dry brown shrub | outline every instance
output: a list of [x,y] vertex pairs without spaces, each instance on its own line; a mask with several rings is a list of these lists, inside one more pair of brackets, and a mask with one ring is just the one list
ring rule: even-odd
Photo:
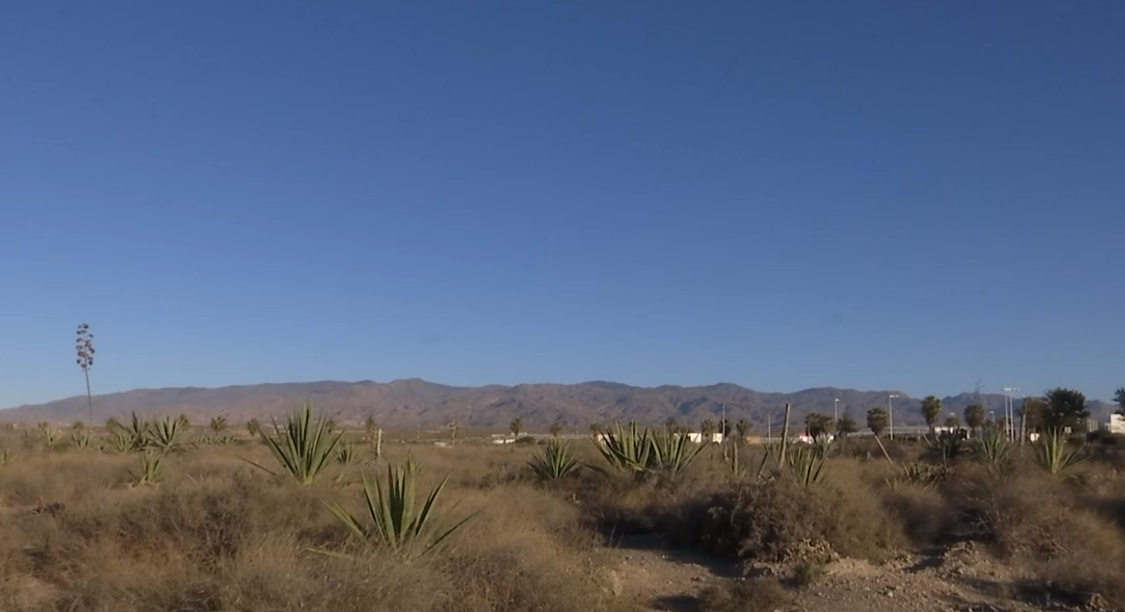
[[[30,456],[0,477],[0,609],[27,612],[78,610],[129,612],[166,610],[267,612],[292,610],[462,612],[543,610],[624,612],[634,604],[620,600],[604,582],[605,566],[595,546],[597,536],[583,525],[579,508],[560,495],[531,486],[459,487],[451,482],[443,496],[442,511],[452,518],[480,512],[437,553],[407,561],[377,547],[358,546],[323,505],[330,500],[352,505],[358,503],[358,486],[334,486],[331,480],[304,488],[249,466],[242,458],[267,459],[257,446],[195,450],[169,460],[169,478],[157,488],[123,487],[123,473],[136,457],[95,453],[84,457],[42,453]],[[426,490],[444,476],[441,459],[424,467],[418,489]],[[478,449],[477,466],[499,456],[491,449]],[[316,551],[348,551],[348,560]]]
[[945,540],[949,531],[948,518],[950,513],[944,498],[936,488],[903,483],[895,487],[889,487],[882,493],[885,505],[899,523],[905,536],[915,545],[924,546],[939,543]]
[[715,492],[698,496],[685,504],[672,536],[677,543],[692,546],[714,554],[768,562],[791,561],[796,552],[818,550],[856,558],[880,560],[905,543],[898,526],[883,507],[877,494],[862,478],[854,464],[842,459],[838,465],[831,465],[825,483],[806,487],[786,477],[760,481],[751,479],[735,483]]
[[1028,571],[1054,595],[1070,593],[1079,599],[1095,592],[1117,605],[1125,604],[1125,585],[1119,579],[1125,572],[1125,535],[1109,520],[1083,505],[1082,499],[1076,492],[1074,482],[1048,476],[1040,469],[1018,471],[1003,478],[982,477],[975,481],[965,480],[956,503],[979,523],[979,537],[992,543],[997,553],[1011,565]]

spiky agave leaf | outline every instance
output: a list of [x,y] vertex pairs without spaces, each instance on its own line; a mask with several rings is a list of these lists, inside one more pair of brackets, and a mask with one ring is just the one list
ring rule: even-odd
[[[335,450],[343,434],[339,432],[333,433],[329,419],[319,415],[314,422],[312,405],[306,403],[297,413],[287,417],[285,426],[281,427],[275,419],[271,419],[273,424],[274,436],[269,436],[263,431],[259,431],[259,436],[285,471],[291,475],[299,484],[308,485],[314,482],[316,478],[333,459]],[[267,469],[255,463],[260,468]]]
[[181,450],[185,443],[185,428],[182,421],[178,418],[165,416],[149,423],[145,430],[144,445],[149,448],[155,449],[163,453],[168,453]]
[[819,483],[823,480],[825,460],[817,455],[815,450],[804,445],[789,449],[789,461],[784,465],[791,475],[795,477],[799,483],[806,487]]
[[544,447],[541,452],[536,454],[528,464],[540,479],[551,481],[564,478],[578,469],[579,463],[575,457],[570,444],[553,438]]
[[129,424],[121,426],[123,431],[128,438],[129,442],[129,449],[135,451],[143,450],[147,446],[149,430],[152,424],[132,411]]
[[163,478],[163,468],[161,456],[155,453],[145,452],[140,457],[138,466],[136,470],[129,470],[129,474],[133,477],[134,485],[141,486],[152,486],[158,484]]
[[415,511],[415,483],[417,471],[416,465],[387,465],[387,481],[385,489],[377,478],[373,483],[363,476],[364,507],[367,521],[362,520],[335,503],[329,504],[329,509],[357,539],[402,553],[416,545],[423,545],[422,552],[430,551],[445,540],[475,515],[470,515],[449,527],[439,531],[435,524],[437,520],[435,505],[448,479],[444,478],[427,496],[421,508]]
[[677,479],[683,474],[705,446],[691,443],[687,436],[668,431],[649,433],[650,452],[649,452],[647,468],[670,479]]
[[982,432],[977,441],[975,452],[986,464],[995,469],[1000,468],[1008,459],[1011,449],[1011,443],[998,427],[989,427]]
[[652,450],[652,446],[649,440],[650,433],[648,429],[640,430],[634,421],[627,430],[623,429],[620,424],[616,424],[611,428],[605,428],[596,441],[596,445],[599,451],[611,466],[617,469],[632,472],[639,478],[644,476],[649,466],[649,456]]
[[71,441],[71,445],[76,449],[84,450],[90,448],[92,445],[93,439],[88,429],[82,428],[73,430],[70,437]]
[[1036,444],[1036,461],[1047,470],[1051,475],[1056,476],[1077,464],[1085,460],[1084,447],[1073,450],[1068,450],[1068,437],[1064,431],[1055,429],[1041,434],[1040,439]]

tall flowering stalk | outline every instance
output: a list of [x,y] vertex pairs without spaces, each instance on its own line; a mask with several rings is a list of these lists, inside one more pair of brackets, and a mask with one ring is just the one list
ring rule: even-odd
[[92,399],[89,376],[89,370],[93,366],[95,350],[93,343],[94,336],[90,332],[88,324],[83,323],[78,326],[76,344],[77,363],[83,372],[85,379],[87,393],[88,415],[89,421],[93,423]]

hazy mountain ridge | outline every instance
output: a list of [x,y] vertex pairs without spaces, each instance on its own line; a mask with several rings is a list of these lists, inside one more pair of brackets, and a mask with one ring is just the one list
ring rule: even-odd
[[[344,421],[358,422],[372,415],[385,427],[441,426],[457,420],[462,427],[503,427],[517,416],[529,427],[541,427],[556,421],[574,427],[617,420],[659,424],[671,417],[688,426],[721,416],[724,405],[729,419],[749,419],[756,430],[766,428],[767,419],[779,427],[786,402],[790,402],[797,420],[809,412],[832,414],[838,397],[840,414],[850,413],[863,425],[866,411],[874,406],[886,407],[891,392],[901,396],[893,400],[896,425],[921,424],[920,399],[895,391],[867,391],[821,387],[789,393],[762,392],[727,383],[693,387],[672,386],[638,387],[604,381],[569,384],[534,383],[509,386],[453,387],[413,378],[382,383],[367,380],[356,382],[324,381],[297,383],[271,383],[210,388],[192,387],[133,390],[94,397],[94,422],[130,414],[185,414],[195,420],[222,415],[235,422],[283,415],[306,401]],[[0,411],[0,421],[68,423],[88,419],[85,395],[37,405],[27,405]],[[961,418],[965,407],[978,401],[975,392],[942,398],[946,413],[952,412]],[[1003,414],[1003,394],[981,394],[978,398],[987,411]],[[1090,406],[1093,417],[1103,419],[1115,408],[1110,404],[1092,399]]]

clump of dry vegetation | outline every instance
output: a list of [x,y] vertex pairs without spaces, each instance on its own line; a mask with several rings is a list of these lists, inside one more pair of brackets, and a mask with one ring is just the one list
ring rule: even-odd
[[[1013,591],[1030,598],[1085,601],[1094,594],[1117,606],[1125,603],[1120,577],[1125,569],[1125,484],[1116,447],[1084,449],[1065,440],[1051,440],[1052,447],[1003,445],[994,435],[952,442],[849,440],[846,444],[763,449],[747,446],[690,445],[670,432],[637,427],[603,429],[605,442],[552,440],[540,445],[479,445],[462,436],[455,448],[389,441],[378,450],[305,407],[274,427],[247,426],[247,434],[229,434],[224,420],[196,433],[185,418],[132,419],[101,432],[87,425],[45,442],[41,430],[3,428],[0,440],[0,609],[27,612],[54,610],[131,611],[289,610],[632,611],[646,603],[624,595],[613,581],[611,548],[629,534],[661,534],[669,544],[745,562],[748,574],[763,563],[783,568],[789,588],[814,584],[830,561],[842,557],[882,561],[903,551],[966,541],[977,542],[1027,580]],[[775,578],[751,577],[701,592],[700,609],[727,612],[770,610],[785,606],[794,594]]]

